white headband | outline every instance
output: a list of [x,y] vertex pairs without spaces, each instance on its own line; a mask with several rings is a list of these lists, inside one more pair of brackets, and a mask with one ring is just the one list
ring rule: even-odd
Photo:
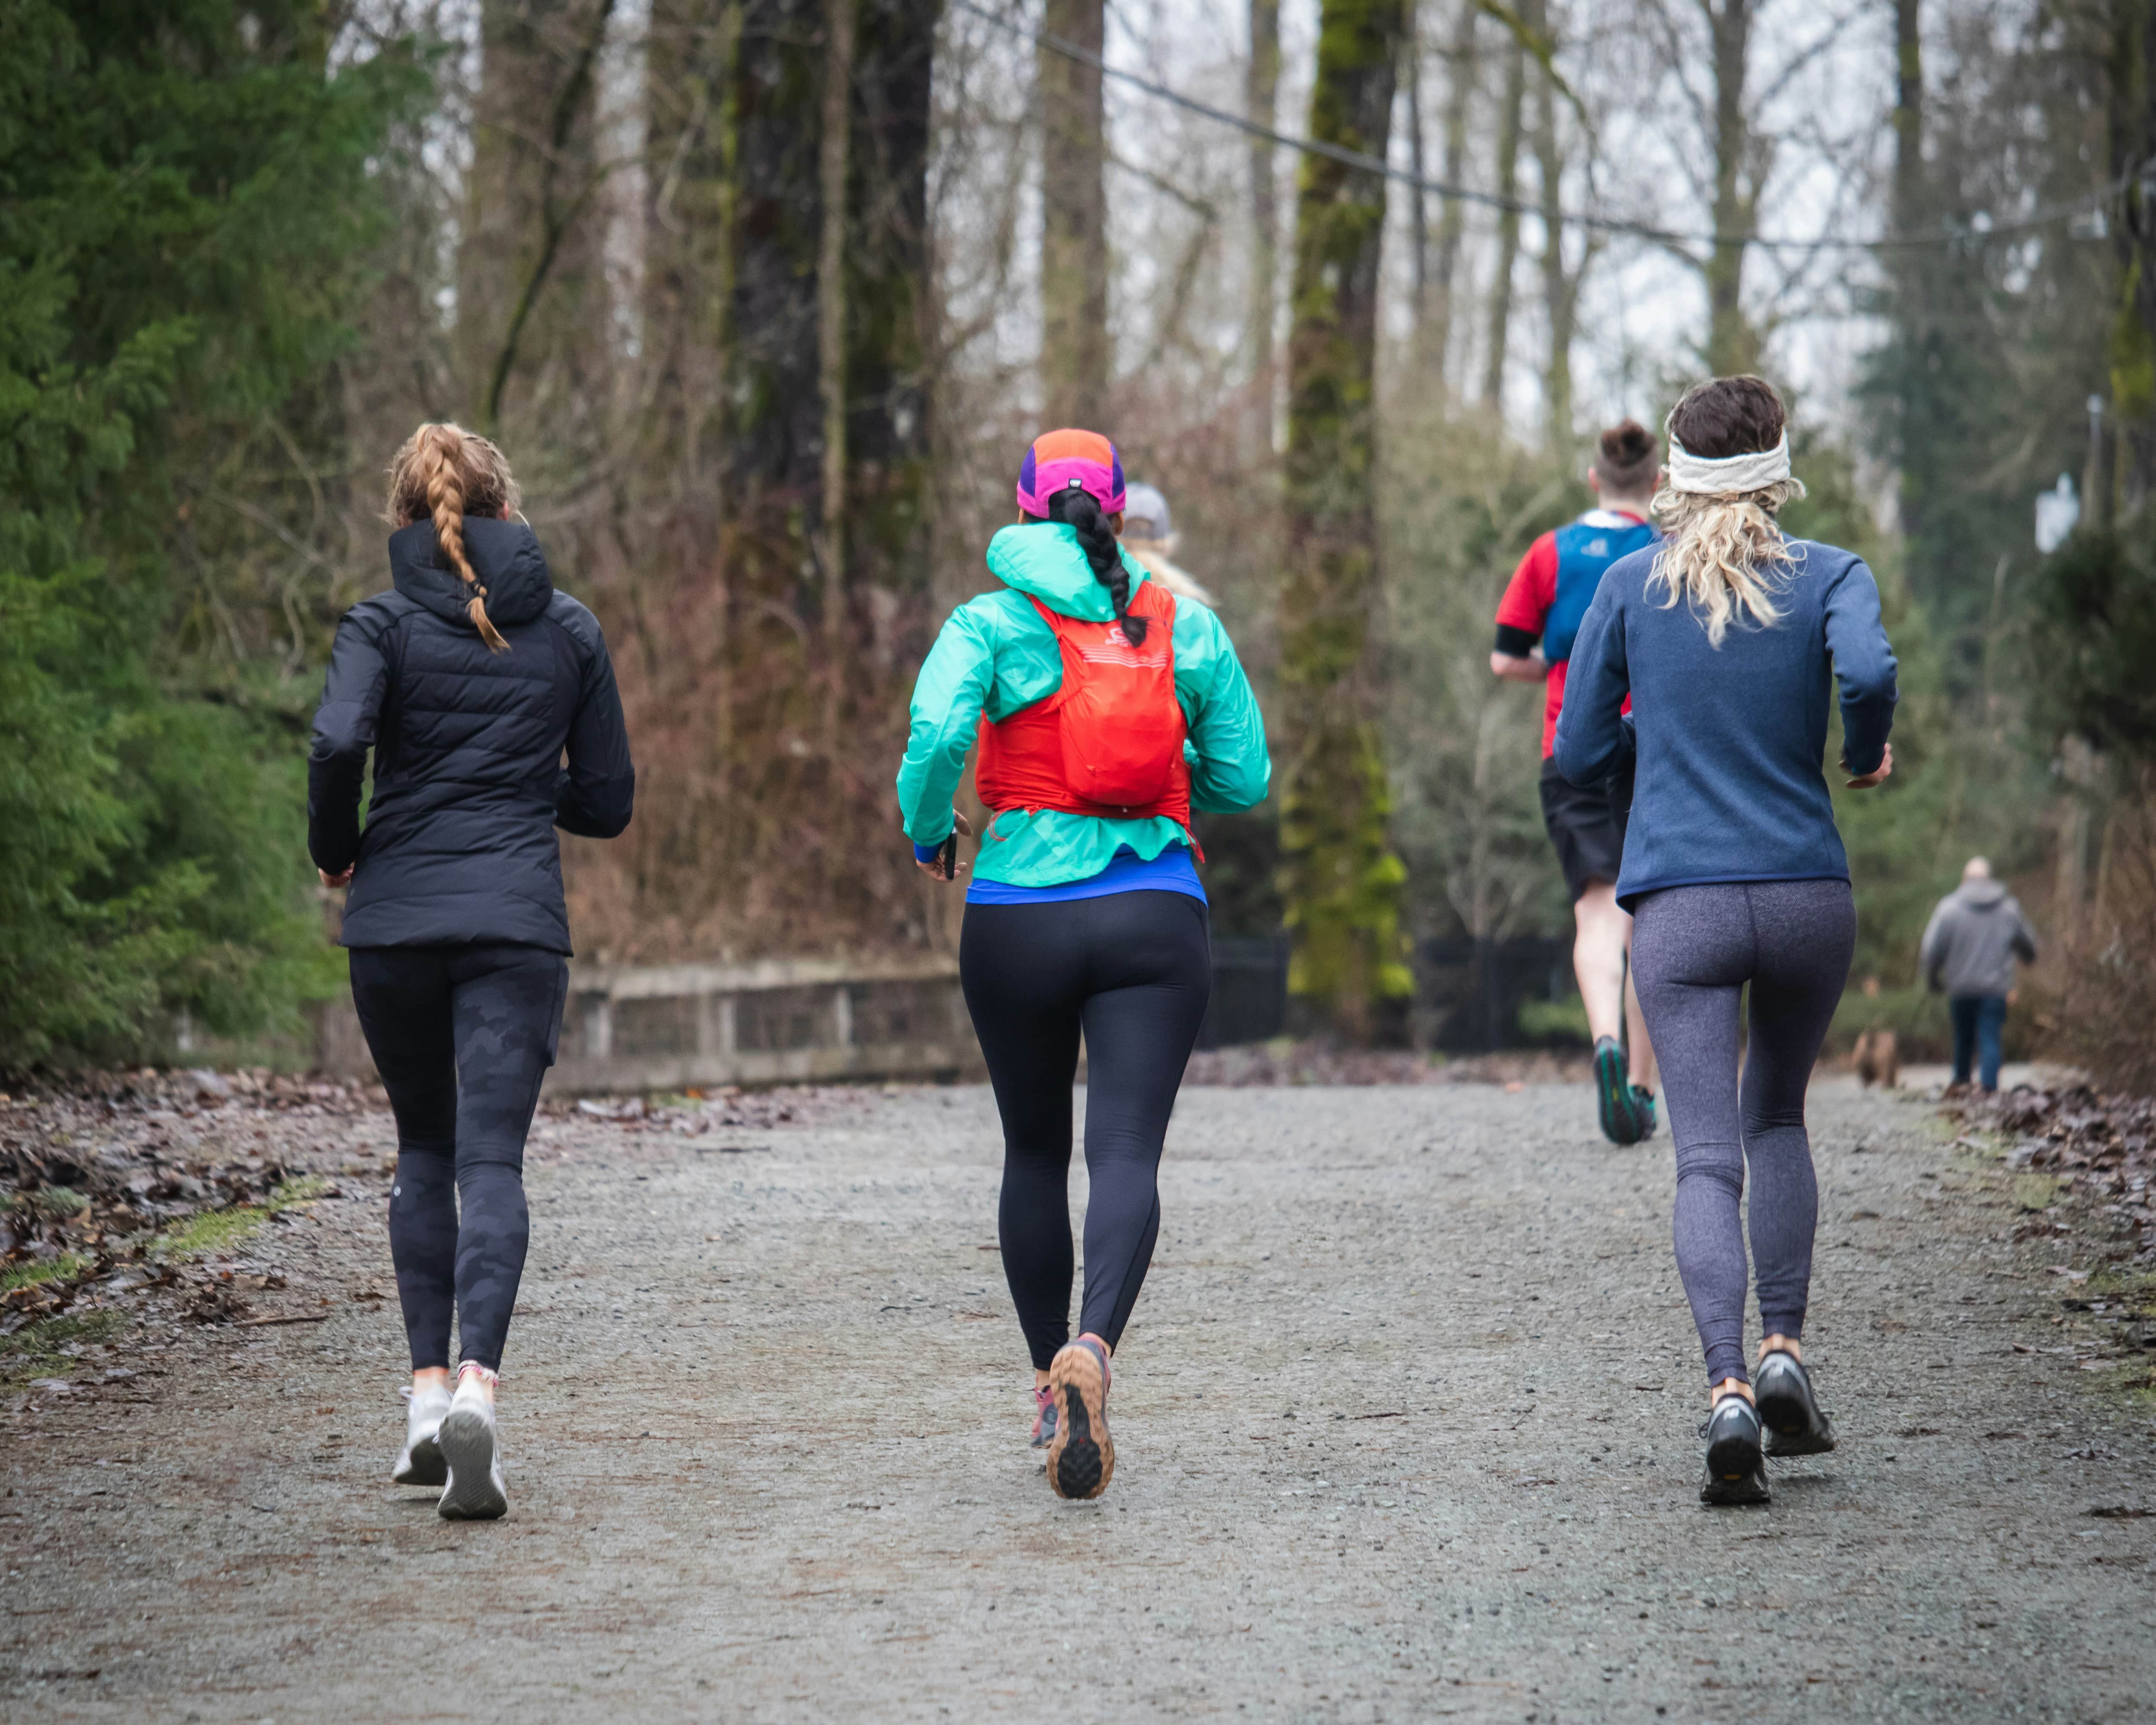
[[1791,479],[1791,468],[1786,428],[1773,449],[1717,459],[1699,457],[1688,453],[1665,424],[1669,440],[1668,484],[1676,492],[1711,495],[1748,494]]

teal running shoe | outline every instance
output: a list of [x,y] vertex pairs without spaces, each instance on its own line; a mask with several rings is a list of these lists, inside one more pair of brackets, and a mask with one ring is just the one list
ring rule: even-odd
[[1649,1128],[1643,1127],[1635,1091],[1628,1081],[1625,1055],[1617,1039],[1605,1036],[1597,1040],[1594,1061],[1594,1072],[1601,1131],[1614,1143],[1626,1147],[1639,1142]]
[[1630,1087],[1635,1111],[1640,1123],[1640,1138],[1644,1140],[1654,1137],[1657,1128],[1656,1100],[1654,1091],[1636,1085]]

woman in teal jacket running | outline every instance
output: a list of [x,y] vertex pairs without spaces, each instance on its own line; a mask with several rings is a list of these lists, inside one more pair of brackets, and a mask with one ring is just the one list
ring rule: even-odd
[[[1158,1168],[1173,1104],[1210,993],[1209,918],[1190,824],[1193,812],[1245,810],[1265,798],[1270,773],[1261,714],[1224,629],[1213,611],[1171,595],[1117,544],[1125,495],[1120,459],[1106,437],[1068,429],[1043,435],[1028,450],[1017,490],[1022,521],[996,534],[986,559],[1003,588],[963,604],[945,624],[918,677],[898,791],[906,827],[922,870],[942,881],[956,875],[953,798],[977,739],[976,786],[991,813],[976,859],[961,940],[961,980],[998,1103],[1007,1150],[998,1214],[1002,1260],[1034,1368],[1034,1445],[1047,1448],[1047,1478],[1059,1497],[1091,1498],[1106,1488],[1115,1460],[1104,1412],[1111,1356],[1129,1318],[1158,1235]],[[1069,1332],[1074,1266],[1067,1194],[1075,1070],[1081,1030],[1087,1051],[1086,1275],[1077,1340]]]

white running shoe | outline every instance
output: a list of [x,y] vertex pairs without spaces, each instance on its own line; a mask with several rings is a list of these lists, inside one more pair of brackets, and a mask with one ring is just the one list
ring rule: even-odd
[[439,1430],[451,1404],[450,1391],[445,1384],[412,1389],[408,1404],[407,1440],[393,1467],[393,1481],[399,1485],[440,1486],[447,1480],[447,1467],[437,1440]]
[[458,1389],[440,1425],[437,1443],[448,1466],[448,1480],[438,1505],[438,1513],[446,1519],[489,1519],[501,1517],[506,1511],[506,1484],[499,1459],[495,1409],[473,1373],[460,1376]]

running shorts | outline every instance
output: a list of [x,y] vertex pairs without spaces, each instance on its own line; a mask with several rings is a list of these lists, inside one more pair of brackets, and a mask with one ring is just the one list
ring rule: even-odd
[[1544,758],[1539,788],[1546,829],[1557,852],[1571,899],[1577,903],[1594,880],[1614,886],[1619,880],[1630,786],[1614,778],[1589,788],[1578,788],[1563,776],[1553,758]]

